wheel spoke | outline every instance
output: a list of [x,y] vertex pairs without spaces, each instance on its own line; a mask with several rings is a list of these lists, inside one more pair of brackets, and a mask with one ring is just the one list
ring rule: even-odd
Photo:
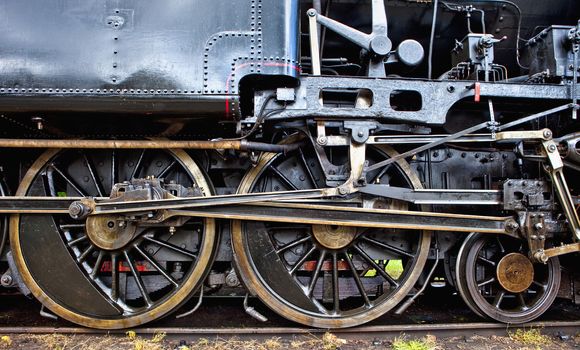
[[152,302],[149,296],[141,278],[139,271],[138,271],[134,261],[131,259],[126,251],[124,251],[124,256],[129,266],[131,273],[133,276],[140,292],[144,300],[148,307],[151,307],[153,303]]
[[84,235],[68,242],[67,244],[70,248],[71,247],[81,242],[83,242],[87,240],[89,238],[85,235]]
[[497,264],[493,261],[488,259],[481,256],[478,256],[477,259],[479,261],[489,265],[493,267],[497,266],[495,265]]
[[285,186],[293,190],[298,190],[298,188],[283,174],[274,166],[272,166],[268,168],[274,174],[283,182]]
[[492,277],[488,279],[481,282],[478,282],[477,285],[480,288],[487,285],[492,283],[496,281],[496,278],[494,277]]
[[177,281],[161,266],[153,259],[154,258],[141,249],[140,249],[138,245],[134,245],[135,250],[141,255],[160,273],[172,284],[176,287],[180,287]]
[[310,240],[311,240],[311,236],[307,235],[305,237],[298,239],[283,245],[276,250],[276,253],[279,254],[287,250],[297,246]]
[[90,245],[78,258],[78,262],[82,264],[93,251],[95,249],[93,245]]
[[305,170],[308,175],[309,178],[312,183],[313,187],[311,188],[318,188],[316,181],[316,180],[312,171],[308,165],[307,161],[302,150],[302,149],[299,148],[299,153],[300,157],[299,157]]
[[411,253],[409,253],[403,250],[384,243],[366,236],[361,236],[362,239],[372,244],[395,253],[406,256],[412,258],[416,257]]
[[92,279],[96,278],[96,276],[102,265],[103,261],[103,259],[105,255],[104,251],[100,250],[95,264],[90,274],[90,276]]
[[521,310],[525,310],[529,309],[529,308],[526,303],[524,298],[523,293],[518,293],[517,296],[517,298],[521,308]]
[[393,164],[394,163],[391,163],[384,167],[383,168],[374,178],[371,183],[377,183],[379,182],[381,177],[385,175],[388,170],[390,169]]
[[353,247],[358,254],[360,256],[370,265],[388,282],[392,285],[396,287],[400,286],[399,285],[390,275],[371,258],[359,247],[355,245]]
[[335,251],[332,255],[332,274],[333,296],[333,310],[336,315],[340,310],[340,303],[339,288],[338,267],[338,263],[337,254]]
[[502,290],[498,292],[498,293],[494,299],[493,304],[494,307],[499,309],[502,301],[503,301],[504,297],[506,293],[506,291]]
[[308,289],[308,296],[312,296],[314,289],[314,288],[319,277],[320,272],[323,266],[324,260],[326,256],[326,251],[322,250],[318,259],[317,264],[312,276]]
[[177,164],[176,160],[172,160],[157,176],[157,178],[162,178],[167,175],[170,170]]
[[119,272],[118,265],[119,263],[118,256],[115,252],[114,254],[111,254],[111,298],[116,302],[119,298]]
[[170,243],[158,240],[152,237],[148,236],[144,236],[145,239],[155,244],[172,250],[186,256],[190,257],[195,260],[197,260],[197,255],[190,251],[176,246]]
[[86,166],[90,174],[92,180],[99,196],[104,198],[104,192],[101,188],[101,184],[96,175],[96,171],[92,162],[87,155],[86,152],[83,152],[83,157],[85,161]]
[[82,224],[67,224],[59,225],[59,227],[63,230],[67,230],[77,228],[85,228],[85,224],[84,223]]
[[146,150],[144,148],[141,152],[137,162],[134,167],[130,177],[130,179],[135,179],[139,171],[143,161],[145,153]]
[[301,267],[308,258],[316,249],[317,248],[313,246],[310,250],[303,255],[294,265],[290,271],[289,270],[290,275],[293,275],[296,271],[297,269]]
[[365,304],[365,306],[370,307],[372,305],[368,296],[364,288],[364,286],[348,253],[344,253],[344,255],[351,271],[356,284],[358,289],[361,296],[364,300]]
[[538,287],[543,290],[547,289],[548,283],[544,284],[539,282],[535,280],[531,283],[534,285]]
[[504,246],[501,241],[499,235],[497,235],[496,238],[498,246],[500,250],[500,252],[502,255],[505,254],[506,251]]
[[51,164],[48,166],[52,169],[62,177],[78,194],[84,197],[88,196],[78,185],[61,170],[53,164]]

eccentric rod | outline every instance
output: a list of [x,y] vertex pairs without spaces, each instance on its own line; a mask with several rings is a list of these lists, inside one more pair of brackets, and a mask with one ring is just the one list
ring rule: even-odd
[[66,140],[62,139],[58,140],[40,139],[0,139],[0,148],[49,148],[82,149],[229,149],[245,151],[259,151],[279,153],[286,153],[298,149],[301,145],[300,143],[292,144],[272,144],[243,140],[218,140],[184,141],[162,140]]

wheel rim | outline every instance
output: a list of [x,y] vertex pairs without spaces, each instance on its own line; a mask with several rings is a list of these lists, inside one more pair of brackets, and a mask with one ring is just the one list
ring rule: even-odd
[[[232,240],[238,269],[246,286],[268,306],[286,318],[307,325],[326,328],[349,327],[365,323],[383,314],[398,304],[407,294],[418,278],[427,258],[430,242],[430,232],[416,231],[395,232],[391,230],[364,230],[353,228],[328,227],[324,228],[301,225],[246,222],[233,221]],[[246,175],[238,192],[242,193],[313,188],[323,177],[313,157],[303,150],[285,158],[281,155],[267,154],[262,156],[258,165]],[[376,183],[376,175],[383,184],[392,175],[405,174],[404,181],[390,182],[396,186],[420,187],[420,183],[406,162],[402,161],[383,174],[369,174],[369,179]],[[380,155],[383,159],[397,153],[387,147],[368,151]],[[400,275],[396,276],[389,264],[399,265]],[[332,240],[321,239],[324,233],[334,235]],[[378,208],[382,205],[379,201],[371,204]],[[390,259],[374,259],[379,255]]]
[[533,264],[533,271],[530,282],[526,280],[522,286],[509,288],[505,282],[500,280],[505,272],[498,269],[504,269],[506,260],[513,266],[514,262],[513,257],[520,258],[526,254],[526,248],[522,241],[509,237],[491,235],[473,234],[467,239],[462,248],[464,253],[459,255],[458,264],[463,270],[457,272],[464,289],[462,295],[470,307],[474,308],[484,315],[495,320],[506,323],[522,323],[529,322],[542,315],[551,305],[558,293],[560,282],[560,266],[558,258],[551,258],[547,264]]
[[[133,327],[161,317],[183,304],[200,285],[208,272],[215,252],[216,240],[215,221],[210,219],[192,220],[170,232],[167,227],[146,229],[127,245],[111,250],[99,249],[88,237],[84,222],[73,221],[68,215],[12,215],[10,225],[11,246],[17,266],[25,282],[37,299],[58,315],[70,321],[90,327],[111,329]],[[164,177],[168,182],[172,180],[185,186],[197,185],[205,196],[210,194],[212,189],[199,168],[185,152],[178,150],[169,151],[94,151],[89,152],[49,150],[35,162],[25,176],[16,194],[20,196],[104,196],[114,183],[150,175]]]

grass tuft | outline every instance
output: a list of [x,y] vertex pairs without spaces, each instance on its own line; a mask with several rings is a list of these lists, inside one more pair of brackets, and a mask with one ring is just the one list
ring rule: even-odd
[[527,330],[525,329],[518,329],[514,332],[509,332],[509,338],[513,341],[526,345],[530,345],[539,347],[543,345],[547,345],[551,342],[549,337],[545,335],[541,334],[541,330],[538,328],[531,328]]
[[5,335],[0,337],[0,347],[4,348],[6,347],[10,347],[12,344],[12,340],[9,335]]
[[421,339],[408,339],[404,336],[395,339],[392,344],[392,350],[433,350],[437,349],[436,339],[433,335],[428,335]]
[[346,344],[348,342],[344,339],[339,338],[331,333],[328,333],[328,332],[323,335],[322,340],[322,346],[323,350],[334,350],[338,349],[342,345]]

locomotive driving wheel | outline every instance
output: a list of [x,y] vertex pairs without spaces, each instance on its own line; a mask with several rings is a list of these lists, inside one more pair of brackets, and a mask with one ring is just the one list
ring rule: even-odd
[[456,268],[457,284],[460,294],[468,306],[477,314],[505,323],[517,324],[529,322],[543,314],[551,305],[558,293],[560,282],[560,265],[557,257],[553,257],[545,264],[531,262],[526,255],[525,244],[520,240],[505,236],[488,235],[473,233],[466,240],[459,251]]
[[[286,318],[306,325],[326,328],[351,327],[373,320],[393,308],[406,296],[417,280],[425,264],[429,251],[431,232],[415,230],[373,229],[341,226],[311,225],[296,223],[271,223],[234,221],[232,225],[232,240],[237,267],[246,286],[269,307]],[[305,147],[291,154],[263,154],[257,166],[250,171],[242,181],[239,193],[264,192],[318,188],[326,185],[322,169],[312,148]],[[367,181],[401,187],[420,188],[421,182],[403,159],[386,169],[367,174]],[[408,209],[405,203],[374,198],[362,198],[361,203],[354,200],[336,201],[336,205],[349,205],[391,209]],[[387,147],[367,149],[367,158],[371,164],[393,156],[397,152]]]
[[[123,222],[114,217],[90,217],[85,221],[74,220],[68,215],[23,215],[11,216],[11,246],[17,266],[25,282],[36,298],[56,314],[70,321],[89,327],[108,329],[133,327],[160,318],[183,304],[202,283],[212,262],[216,245],[216,227],[213,219],[192,219],[174,227],[163,226],[140,228],[129,222]],[[148,177],[164,178],[166,182],[199,189],[203,195],[210,195],[212,189],[202,172],[187,154],[180,150],[93,150],[89,152],[76,150],[48,150],[34,163],[26,174],[16,195],[21,196],[82,196],[105,197],[115,183]]]

